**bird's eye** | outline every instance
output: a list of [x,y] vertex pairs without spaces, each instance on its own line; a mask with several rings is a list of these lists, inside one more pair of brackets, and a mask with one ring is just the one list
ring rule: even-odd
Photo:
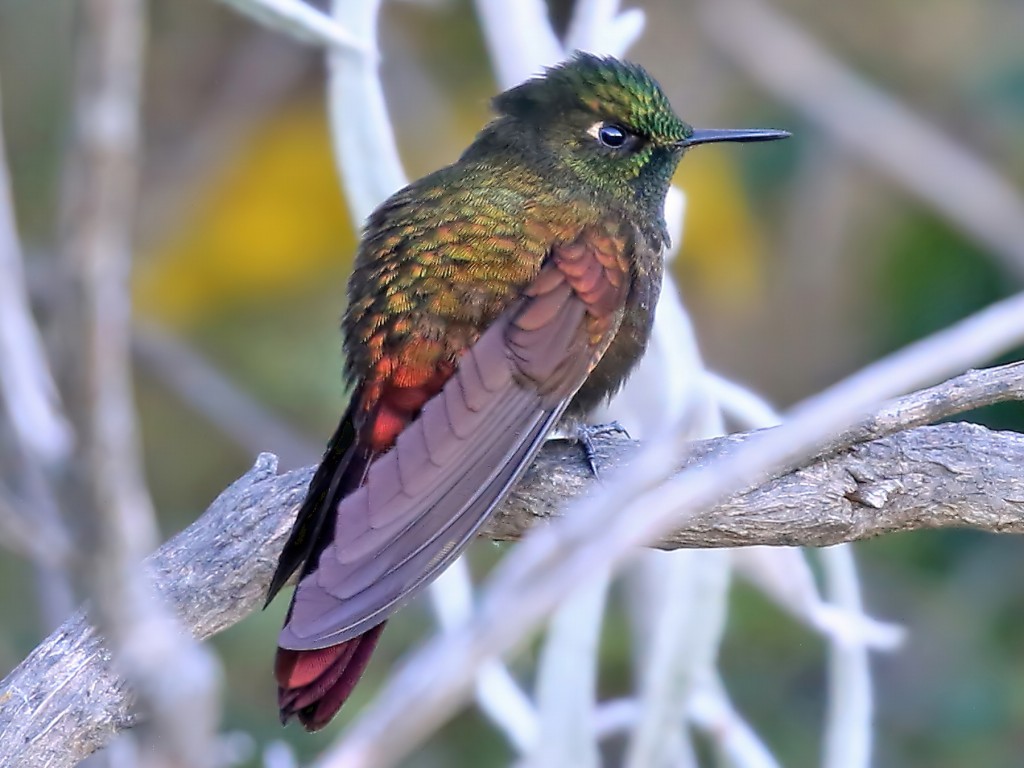
[[607,147],[615,149],[622,147],[626,142],[629,134],[622,126],[612,123],[602,125],[598,128],[597,137],[600,142]]

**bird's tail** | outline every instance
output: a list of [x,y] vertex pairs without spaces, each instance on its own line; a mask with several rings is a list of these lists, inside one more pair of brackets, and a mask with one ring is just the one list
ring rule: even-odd
[[[362,449],[358,443],[353,417],[355,405],[359,399],[357,393],[329,443],[323,459],[314,476],[291,533],[282,553],[268,593],[268,603],[296,570],[304,577],[315,569],[320,554],[333,538],[337,504],[342,497],[359,486],[373,453]],[[315,732],[327,724],[345,702],[362,676],[384,627],[382,623],[363,634],[337,645],[315,650],[293,650],[278,647],[275,664],[280,716],[283,724],[295,715],[307,730]]]
[[305,729],[311,732],[319,730],[331,720],[348,698],[363,674],[385,625],[381,623],[359,636],[340,644],[320,649],[300,651],[278,648],[275,665],[281,723],[286,723],[292,716],[296,716]]

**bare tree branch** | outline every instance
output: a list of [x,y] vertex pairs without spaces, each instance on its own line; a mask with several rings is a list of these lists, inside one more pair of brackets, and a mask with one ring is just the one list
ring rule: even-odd
[[[657,545],[663,548],[753,545],[828,545],[903,530],[967,526],[995,532],[1024,532],[1024,479],[1018,470],[1024,460],[1024,436],[958,423],[905,431],[853,447],[771,481],[685,521],[685,526],[663,537]],[[264,454],[253,469],[225,491],[196,523],[161,547],[147,563],[157,589],[199,639],[229,627],[260,606],[280,550],[311,475],[312,467],[276,476],[276,460]],[[17,765],[26,768],[69,766],[104,745],[115,733],[136,723],[129,692],[114,672],[108,652],[80,613],[38,647],[0,686],[0,766]],[[552,440],[501,510],[485,535],[511,540],[557,516],[564,503],[592,486],[588,467],[575,445]],[[758,433],[697,442],[687,466],[710,464]],[[598,452],[605,465],[622,465],[638,452],[636,445],[620,436],[597,437]],[[959,398],[960,406],[991,401],[993,386],[978,386],[979,396]]]

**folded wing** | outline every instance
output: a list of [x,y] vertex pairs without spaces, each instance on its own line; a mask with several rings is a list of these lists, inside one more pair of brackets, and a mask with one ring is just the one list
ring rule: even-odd
[[344,642],[377,625],[429,583],[458,556],[525,468],[613,337],[619,325],[628,290],[628,267],[620,244],[585,238],[554,250],[538,276],[517,301],[496,320],[462,356],[453,375],[398,437],[392,449],[372,462],[363,484],[338,503],[334,540],[320,553],[318,566],[299,582],[290,616],[278,642],[283,649],[308,650]]

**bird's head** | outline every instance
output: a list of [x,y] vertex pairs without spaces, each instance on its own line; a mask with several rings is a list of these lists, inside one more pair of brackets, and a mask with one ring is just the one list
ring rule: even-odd
[[787,137],[787,132],[766,130],[696,130],[678,117],[658,83],[639,65],[579,52],[570,60],[495,97],[494,106],[500,117],[492,126],[504,142],[556,173],[570,171],[583,184],[659,215],[669,183],[683,152],[690,146],[716,141],[761,141]]

